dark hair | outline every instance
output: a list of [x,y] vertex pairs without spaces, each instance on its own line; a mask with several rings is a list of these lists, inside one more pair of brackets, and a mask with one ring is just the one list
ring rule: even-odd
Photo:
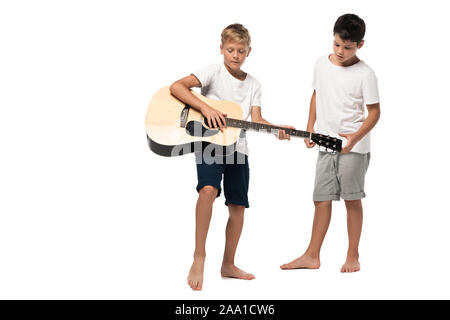
[[338,34],[342,40],[349,40],[353,42],[357,42],[358,44],[363,40],[365,33],[365,24],[363,20],[358,16],[354,14],[345,14],[340,16],[335,23],[333,31],[334,35]]

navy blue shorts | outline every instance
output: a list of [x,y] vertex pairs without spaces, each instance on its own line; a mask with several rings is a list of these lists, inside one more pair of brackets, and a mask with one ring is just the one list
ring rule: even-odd
[[218,191],[217,198],[221,193],[221,186],[222,174],[223,176],[223,181],[225,200],[226,198],[225,205],[231,204],[244,206],[248,209],[249,205],[248,198],[249,176],[249,165],[247,155],[235,152],[228,156],[224,157],[219,161],[210,164],[206,162],[197,153],[196,156],[198,184],[196,189],[199,191],[205,186],[209,185],[215,187]]

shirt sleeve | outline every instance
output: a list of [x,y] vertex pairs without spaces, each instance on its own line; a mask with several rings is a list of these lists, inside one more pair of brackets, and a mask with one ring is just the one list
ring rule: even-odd
[[363,81],[362,88],[363,97],[365,104],[372,104],[379,103],[379,99],[378,84],[377,78],[374,72],[372,71],[365,77]]
[[206,87],[210,85],[214,79],[214,75],[218,72],[218,65],[216,64],[212,64],[203,68],[192,73],[200,82],[202,87]]
[[255,85],[253,90],[252,91],[251,103],[250,106],[253,107],[261,107],[261,86],[259,82],[257,81],[255,81]]

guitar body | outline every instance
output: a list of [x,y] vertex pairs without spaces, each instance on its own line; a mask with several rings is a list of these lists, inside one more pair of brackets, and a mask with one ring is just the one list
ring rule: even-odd
[[[145,127],[149,146],[152,151],[160,155],[169,157],[182,155],[201,150],[210,145],[216,150],[220,150],[226,154],[228,150],[232,150],[238,139],[241,131],[240,128],[227,127],[223,132],[213,129],[209,129],[205,122],[203,115],[193,108],[188,106],[173,96],[170,92],[169,87],[163,87],[155,93],[150,102],[146,113],[145,122]],[[242,119],[243,114],[242,109],[239,104],[228,101],[222,101],[209,99],[195,92],[192,93],[213,108],[224,113],[229,117],[236,119]]]

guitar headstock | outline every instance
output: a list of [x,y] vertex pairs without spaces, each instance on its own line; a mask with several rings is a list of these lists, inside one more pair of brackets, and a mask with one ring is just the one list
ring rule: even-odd
[[340,152],[342,148],[342,140],[338,138],[327,136],[325,135],[312,133],[312,135],[311,140],[317,144],[318,145],[334,151]]

